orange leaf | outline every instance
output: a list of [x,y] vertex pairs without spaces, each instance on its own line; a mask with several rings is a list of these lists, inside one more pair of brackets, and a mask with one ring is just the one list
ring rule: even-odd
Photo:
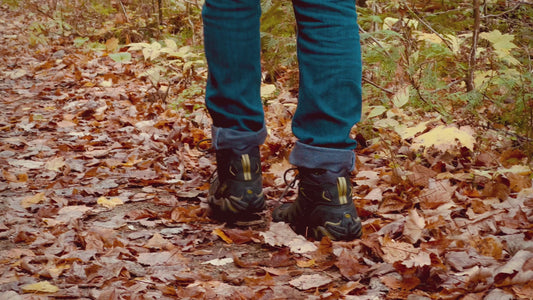
[[230,244],[234,243],[233,242],[233,240],[227,236],[224,232],[224,231],[219,228],[215,228],[212,233],[218,236],[227,243]]

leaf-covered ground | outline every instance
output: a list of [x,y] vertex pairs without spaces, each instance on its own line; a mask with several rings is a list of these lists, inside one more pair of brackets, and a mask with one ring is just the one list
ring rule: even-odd
[[[148,67],[139,59],[130,64],[115,63],[104,51],[93,51],[74,46],[70,38],[49,39],[48,43],[30,47],[28,28],[33,16],[0,8],[0,166],[2,173],[0,184],[0,299],[80,298],[89,299],[153,299],[176,298],[239,299],[408,299],[531,299],[533,294],[533,193],[530,169],[522,152],[513,149],[511,140],[499,133],[455,123],[446,125],[434,115],[414,118],[398,108],[394,120],[411,120],[398,132],[382,129],[383,137],[365,145],[364,137],[359,137],[357,171],[354,175],[354,200],[364,223],[364,237],[354,242],[309,241],[292,233],[284,223],[270,223],[268,211],[264,223],[231,228],[209,218],[205,201],[208,178],[215,168],[213,155],[196,149],[197,142],[209,136],[210,121],[202,104],[202,95],[193,95],[177,108],[160,102],[147,82],[138,77]],[[285,184],[282,173],[291,165],[286,161],[293,139],[290,134],[290,118],[297,100],[281,87],[278,97],[268,100],[266,111],[269,138],[262,148],[265,191],[269,210],[276,206]],[[189,79],[201,86],[206,69],[197,68]],[[385,117],[381,123],[393,122]]]

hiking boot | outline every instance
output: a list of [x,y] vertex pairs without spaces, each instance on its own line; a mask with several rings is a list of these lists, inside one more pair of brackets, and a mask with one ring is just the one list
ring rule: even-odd
[[238,151],[234,149],[216,150],[217,173],[213,179],[209,190],[208,201],[214,218],[230,223],[257,218],[254,213],[261,212],[265,207],[265,202],[262,190],[262,176],[259,146],[250,147],[242,151]]
[[352,199],[351,182],[347,171],[336,173],[321,169],[316,169],[298,168],[299,172],[296,178],[300,180],[298,188],[298,195],[294,203],[285,203],[278,207],[273,211],[272,216],[274,222],[285,222],[291,225],[294,231],[299,234],[312,237],[316,240],[321,240],[325,235],[332,240],[352,240],[360,237],[362,232],[362,225]]

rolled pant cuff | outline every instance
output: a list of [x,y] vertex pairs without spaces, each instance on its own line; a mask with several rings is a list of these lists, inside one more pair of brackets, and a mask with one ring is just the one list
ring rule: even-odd
[[266,139],[267,135],[267,131],[265,126],[260,130],[256,132],[252,131],[241,131],[233,129],[227,128],[223,128],[212,126],[212,143],[216,150],[229,149],[240,150],[244,150],[250,147],[258,146],[264,143]]
[[297,141],[293,150],[290,156],[290,162],[297,167],[302,167],[314,169],[325,169],[333,172],[337,172],[344,170],[352,171],[355,166],[355,154],[353,150],[320,147],[308,145]]

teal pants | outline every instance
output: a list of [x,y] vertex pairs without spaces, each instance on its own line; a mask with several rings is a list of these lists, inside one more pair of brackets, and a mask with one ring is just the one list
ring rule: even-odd
[[[361,118],[361,83],[362,63],[355,0],[293,0],[297,29],[297,51],[300,79],[298,104],[292,123],[292,130],[298,140],[291,154],[291,163],[300,167],[328,169],[334,171],[353,168],[355,159],[354,150],[356,143],[350,136],[351,129]],[[202,13],[204,25],[205,52],[208,65],[208,78],[206,88],[206,105],[213,120],[213,142],[216,149],[242,149],[265,142],[266,133],[262,103],[260,95],[261,74],[260,55],[260,0],[206,0]]]

